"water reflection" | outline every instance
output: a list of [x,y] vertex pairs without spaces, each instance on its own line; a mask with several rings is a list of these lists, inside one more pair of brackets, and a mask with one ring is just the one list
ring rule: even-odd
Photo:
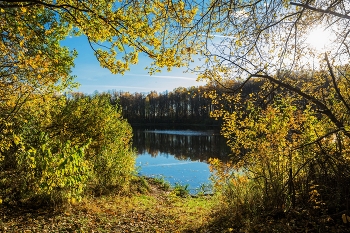
[[217,131],[211,130],[206,131],[178,130],[154,130],[150,131],[144,130],[135,130],[134,133],[133,143],[139,155],[145,154],[149,154],[154,157],[162,153],[164,156],[171,155],[180,160],[186,160],[206,162],[210,158],[218,158],[223,161],[227,161],[230,150],[225,143],[225,139]]
[[162,176],[172,185],[178,183],[184,185],[189,185],[189,189],[191,193],[196,193],[203,184],[210,184],[209,178],[211,174],[207,162],[209,158],[218,158],[223,161],[227,161],[229,152],[229,148],[226,146],[224,138],[216,131],[211,130],[203,131],[181,130],[134,130],[134,134],[133,143],[138,153],[136,164],[141,175],[154,177]]

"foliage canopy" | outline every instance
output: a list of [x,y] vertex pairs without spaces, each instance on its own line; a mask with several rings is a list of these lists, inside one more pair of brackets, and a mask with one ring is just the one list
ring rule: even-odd
[[[270,88],[271,93],[279,89],[287,89],[315,105],[317,109],[334,123],[334,128],[343,131],[348,137],[348,121],[340,109],[349,109],[349,101],[347,92],[349,51],[347,37],[349,29],[347,13],[349,6],[345,1],[301,1],[297,3],[286,1],[234,1],[220,2],[214,1],[207,13],[201,19],[202,33],[206,32],[208,46],[201,52],[206,58],[206,62],[202,70],[201,78],[215,79],[219,82],[223,79],[241,79],[245,80],[261,78],[266,80],[273,84]],[[313,36],[327,36],[327,40],[322,48],[315,48],[316,40],[309,42],[308,38],[315,32],[315,28],[328,33]],[[337,100],[338,104],[334,105],[333,97]]]

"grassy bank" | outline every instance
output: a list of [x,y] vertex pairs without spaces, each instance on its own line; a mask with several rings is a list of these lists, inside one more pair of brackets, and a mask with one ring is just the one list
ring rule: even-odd
[[211,221],[213,217],[211,214],[217,207],[217,199],[211,196],[185,197],[177,196],[174,190],[168,190],[159,182],[136,180],[134,184],[135,193],[131,195],[112,195],[97,197],[92,197],[84,198],[80,203],[72,203],[68,206],[64,207],[48,209],[44,207],[37,209],[30,209],[21,207],[8,207],[2,206],[0,213],[1,219],[0,226],[0,230],[4,232],[196,232],[198,228]]
[[211,196],[200,195],[196,196],[184,195],[179,195],[179,190],[171,189],[165,184],[156,179],[140,178],[134,180],[132,194],[125,195],[117,194],[95,197],[87,197],[80,201],[63,207],[49,208],[43,206],[38,208],[0,206],[0,232],[124,232],[183,232],[187,233],[192,232],[206,233],[213,232],[320,232],[349,232],[349,225],[341,222],[341,216],[315,215],[313,210],[296,208],[287,212],[267,211],[258,212],[254,215],[250,215],[245,212],[244,206],[233,207],[222,201],[222,197],[218,194]]

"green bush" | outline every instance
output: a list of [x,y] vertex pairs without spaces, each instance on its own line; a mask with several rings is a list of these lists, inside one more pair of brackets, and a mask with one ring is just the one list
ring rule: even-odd
[[37,145],[23,145],[26,150],[20,150],[16,157],[17,166],[16,171],[17,180],[21,193],[21,200],[34,199],[46,200],[54,202],[75,199],[80,199],[86,187],[91,171],[91,164],[85,158],[85,151],[89,143],[81,147],[72,145],[68,140],[65,144],[58,141],[52,140],[46,134],[42,133],[37,137]]
[[80,199],[87,192],[97,191],[100,193],[112,190],[117,191],[126,191],[134,172],[135,154],[131,146],[132,129],[126,120],[122,119],[118,106],[111,106],[108,95],[97,95],[92,97],[74,97],[68,98],[64,96],[58,97],[53,96],[45,101],[39,101],[27,108],[23,108],[11,124],[11,129],[6,137],[2,137],[1,145],[7,145],[1,147],[0,180],[0,201],[8,203],[15,203],[33,201],[37,202],[64,203],[76,199]]
[[93,165],[93,174],[90,185],[99,192],[106,192],[112,188],[116,188],[121,191],[127,189],[134,169],[135,161],[135,154],[131,146],[132,134],[132,128],[122,117],[121,111],[118,106],[114,106],[110,104],[110,100],[108,95],[94,95],[96,96],[69,99],[63,111],[54,118],[57,122],[57,125],[65,126],[67,130],[65,132],[61,132],[61,136],[67,140],[75,141],[78,144],[87,140],[91,139],[91,143],[87,150],[87,158]]

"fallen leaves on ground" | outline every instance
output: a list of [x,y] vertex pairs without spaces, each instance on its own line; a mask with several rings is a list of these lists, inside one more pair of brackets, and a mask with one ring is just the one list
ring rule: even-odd
[[182,198],[174,196],[170,192],[160,191],[156,187],[152,186],[149,194],[140,194],[129,196],[115,196],[93,197],[84,199],[83,201],[62,210],[45,209],[31,210],[20,208],[15,209],[2,206],[0,210],[0,231],[7,232],[124,232],[193,232],[206,222],[210,220],[210,213],[213,208],[214,202],[212,197],[188,198]]

